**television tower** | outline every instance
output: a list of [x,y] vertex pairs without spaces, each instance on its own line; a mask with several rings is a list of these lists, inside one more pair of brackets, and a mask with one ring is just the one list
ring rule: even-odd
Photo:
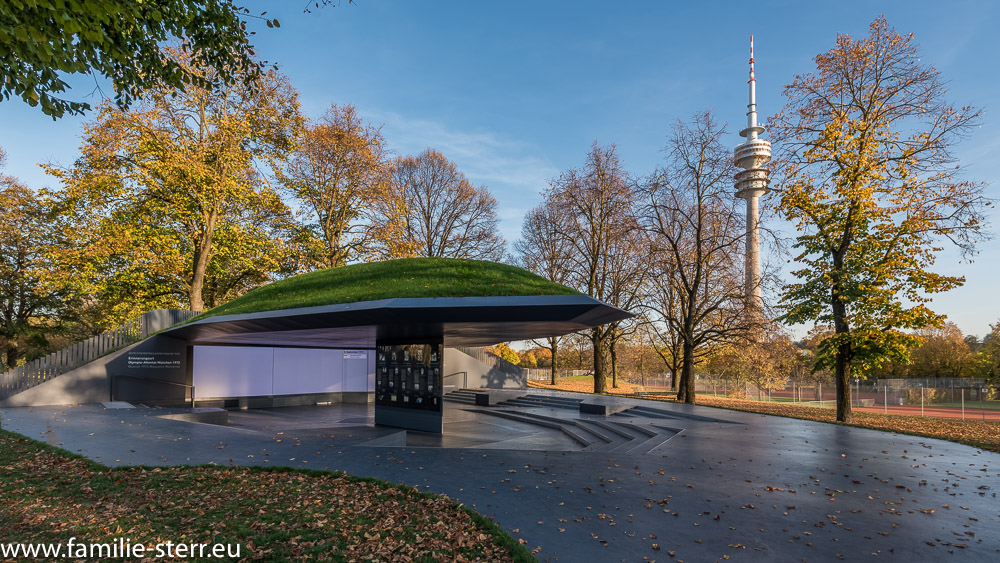
[[765,130],[757,122],[753,44],[753,35],[750,40],[749,78],[748,82],[749,100],[747,115],[747,127],[738,133],[747,139],[734,149],[735,163],[742,169],[735,176],[736,197],[746,200],[746,231],[745,294],[747,308],[759,314],[763,313],[763,303],[761,291],[759,224],[759,197],[768,192],[769,178],[769,170],[763,167],[771,158],[771,145],[769,141],[758,138]]

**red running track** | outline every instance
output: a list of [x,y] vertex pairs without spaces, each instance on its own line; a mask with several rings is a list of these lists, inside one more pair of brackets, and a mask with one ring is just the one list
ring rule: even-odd
[[[924,406],[923,415],[930,417],[953,418],[962,419],[962,408]],[[1000,421],[1000,410],[986,410],[974,409],[967,405],[965,411],[965,420],[990,421]],[[889,405],[887,410],[888,414],[894,414],[914,416],[921,416],[921,405]],[[873,407],[854,407],[854,410],[868,412],[881,413],[886,412],[881,405]]]

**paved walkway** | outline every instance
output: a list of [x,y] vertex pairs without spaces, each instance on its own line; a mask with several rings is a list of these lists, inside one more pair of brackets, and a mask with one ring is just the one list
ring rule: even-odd
[[[578,395],[531,391],[538,400],[492,408],[510,413],[508,418],[471,405],[447,403],[445,437],[372,426],[371,407],[344,405],[233,412],[230,427],[161,419],[162,409],[105,409],[102,405],[0,410],[3,427],[90,457],[107,465],[204,463],[289,466],[333,469],[395,481],[446,494],[490,516],[531,548],[540,547],[539,558],[556,561],[717,561],[829,561],[869,559],[903,561],[997,561],[1000,557],[1000,455],[948,442],[805,421],[702,407],[623,399],[631,409],[607,418],[580,414],[568,406]],[[579,439],[543,423],[548,417],[575,428]]]

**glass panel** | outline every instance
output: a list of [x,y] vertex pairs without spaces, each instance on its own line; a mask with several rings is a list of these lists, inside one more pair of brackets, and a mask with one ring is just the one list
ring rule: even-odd
[[377,346],[376,367],[376,405],[382,405],[439,412],[441,408],[442,372],[440,362],[443,356],[442,344],[415,344],[407,345]]

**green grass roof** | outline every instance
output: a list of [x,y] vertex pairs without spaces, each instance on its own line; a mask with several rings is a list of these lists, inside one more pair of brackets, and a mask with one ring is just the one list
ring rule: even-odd
[[579,294],[576,290],[550,281],[518,267],[485,261],[444,258],[408,258],[373,263],[357,264],[305,273],[255,289],[240,297],[210,310],[191,320],[197,321],[208,317],[396,298],[568,295]]

